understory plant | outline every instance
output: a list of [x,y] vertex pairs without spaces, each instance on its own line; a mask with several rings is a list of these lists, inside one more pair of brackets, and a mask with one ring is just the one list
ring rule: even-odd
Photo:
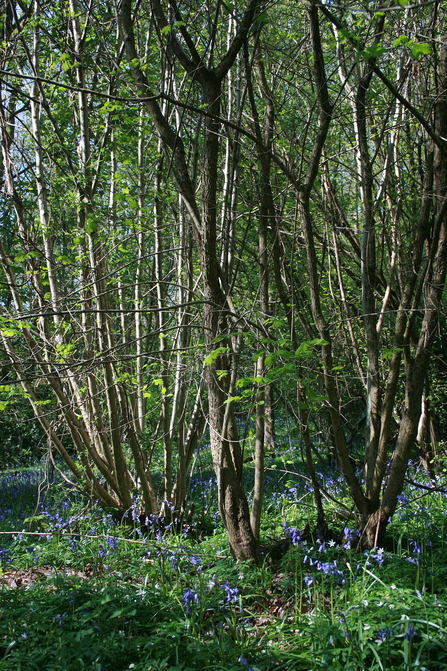
[[[447,554],[442,523],[445,513],[445,496],[421,497],[416,485],[408,485],[385,547],[356,554],[358,533],[352,524],[333,518],[333,541],[306,535],[305,524],[314,514],[301,511],[300,502],[307,494],[309,485],[292,463],[281,469],[279,461],[270,474],[266,515],[261,528],[282,537],[290,545],[280,560],[267,557],[260,567],[248,562],[235,563],[228,552],[225,533],[211,509],[212,531],[201,535],[199,528],[161,529],[154,525],[143,534],[138,523],[116,525],[111,515],[96,507],[86,509],[84,498],[59,480],[47,491],[42,488],[42,473],[35,469],[1,476],[0,669],[93,669],[97,671],[133,669],[303,669],[441,670],[447,666],[446,567]],[[341,487],[332,473],[324,481],[327,488]],[[413,482],[424,484],[426,475],[415,471]],[[195,489],[198,503],[203,497],[199,483]]]

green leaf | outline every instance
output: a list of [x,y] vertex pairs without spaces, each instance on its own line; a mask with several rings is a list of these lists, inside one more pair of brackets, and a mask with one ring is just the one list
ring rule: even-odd
[[350,39],[352,36],[351,32],[345,27],[341,26],[343,27],[340,27],[339,32],[340,35],[347,39]]
[[254,21],[254,23],[264,24],[267,23],[268,19],[268,15],[267,12],[262,12]]
[[86,226],[86,232],[90,235],[94,233],[97,229],[97,225],[95,222],[91,221],[89,221]]
[[62,263],[64,265],[68,265],[71,263],[70,259],[66,256],[62,254],[60,254],[56,259],[58,263]]
[[123,613],[123,609],[120,609],[116,610],[109,616],[110,618],[111,619],[119,617],[121,617],[122,613]]
[[220,355],[225,353],[228,352],[228,347],[220,347],[215,350],[212,351],[205,359],[204,363],[208,366],[212,364]]
[[316,338],[308,342],[310,345],[323,346],[327,346],[329,343],[323,339],[321,338]]
[[429,54],[431,50],[429,44],[427,43],[415,43],[411,49],[411,54],[414,59],[418,59],[421,56]]
[[243,397],[239,396],[228,397],[224,402],[224,404],[227,404],[236,401],[242,400]]
[[163,34],[167,34],[171,31],[171,27],[169,24],[161,29],[161,33]]
[[31,516],[24,519],[24,523],[27,524],[31,522],[36,522],[40,521],[41,522],[47,519],[45,515],[43,514],[38,514],[40,515]]
[[265,366],[267,367],[271,365],[272,363],[276,361],[276,354],[272,353],[268,354],[265,360]]
[[408,43],[408,39],[405,35],[401,35],[393,42],[392,47],[395,48],[399,47],[402,43],[406,44]]
[[388,348],[384,347],[382,352],[382,356],[384,360],[390,360],[393,356],[395,354],[403,352],[402,348]]
[[380,44],[376,43],[360,52],[360,56],[366,60],[373,58],[377,58],[381,56],[386,53],[386,49]]

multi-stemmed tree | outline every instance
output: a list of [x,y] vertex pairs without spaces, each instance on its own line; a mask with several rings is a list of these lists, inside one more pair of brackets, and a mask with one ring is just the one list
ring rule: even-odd
[[[2,29],[0,110],[3,182],[0,254],[4,285],[0,307],[3,353],[11,368],[8,379],[21,387],[49,439],[83,489],[120,515],[133,506],[140,515],[185,514],[188,471],[202,433],[208,429],[220,512],[235,557],[259,559],[265,445],[274,443],[273,389],[285,383],[287,403],[300,428],[317,504],[317,525],[324,534],[326,525],[323,501],[313,461],[320,450],[312,430],[325,425],[356,508],[364,545],[373,546],[381,540],[395,508],[419,426],[445,281],[447,71],[444,10],[440,3],[420,7],[380,6],[331,10],[330,5],[264,5],[250,0],[242,6],[152,1],[150,8],[124,0],[118,5],[79,2],[17,4],[6,1]],[[250,511],[244,486],[244,450],[235,413],[256,417],[253,503]],[[362,424],[365,428],[363,480],[355,469],[349,452]],[[162,464],[163,479],[156,487],[151,476],[155,462]]]

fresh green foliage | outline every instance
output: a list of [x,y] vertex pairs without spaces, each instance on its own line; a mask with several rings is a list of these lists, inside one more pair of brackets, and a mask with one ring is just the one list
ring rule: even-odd
[[[208,535],[199,534],[199,524],[190,529],[161,531],[156,520],[148,520],[149,533],[144,537],[129,513],[129,524],[119,526],[95,507],[86,512],[84,499],[58,479],[48,490],[41,485],[39,501],[36,496],[44,474],[39,468],[4,474],[1,479],[1,532],[0,669],[91,669],[97,671],[180,669],[335,669],[376,670],[445,669],[447,654],[445,495],[441,492],[428,494],[418,486],[427,486],[426,474],[413,470],[414,485],[407,485],[388,537],[387,548],[355,554],[356,532],[340,518],[343,504],[348,501],[343,480],[336,471],[318,473],[327,493],[339,502],[331,516],[335,540],[324,543],[316,537],[301,541],[300,531],[313,516],[307,476],[297,467],[292,450],[271,461],[266,474],[266,513],[263,519],[264,534],[289,537],[291,549],[274,565],[235,564],[227,554],[227,542],[221,526],[212,523]],[[199,506],[213,483],[205,470],[192,484],[192,494]],[[213,521],[216,511],[211,507],[207,513]]]

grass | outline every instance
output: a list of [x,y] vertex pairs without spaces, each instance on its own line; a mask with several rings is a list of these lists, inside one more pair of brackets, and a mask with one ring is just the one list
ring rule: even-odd
[[272,459],[267,473],[265,513],[262,525],[264,539],[289,535],[291,549],[275,567],[235,564],[229,556],[226,537],[209,502],[213,479],[206,470],[192,483],[191,490],[199,509],[202,501],[205,510],[196,514],[198,527],[209,529],[207,535],[194,528],[187,533],[162,533],[156,528],[146,538],[128,526],[115,526],[111,517],[96,507],[87,510],[83,498],[58,480],[46,491],[40,468],[3,473],[0,479],[0,670],[83,670],[104,671],[174,669],[234,670],[255,669],[425,670],[447,669],[447,555],[445,526],[446,498],[444,492],[428,492],[417,485],[427,485],[427,476],[413,467],[395,519],[390,526],[387,547],[361,556],[353,552],[356,533],[342,518],[349,503],[341,478],[335,470],[318,474],[327,494],[328,515],[339,538],[339,543],[301,542],[299,531],[314,518],[308,479],[290,459]]

